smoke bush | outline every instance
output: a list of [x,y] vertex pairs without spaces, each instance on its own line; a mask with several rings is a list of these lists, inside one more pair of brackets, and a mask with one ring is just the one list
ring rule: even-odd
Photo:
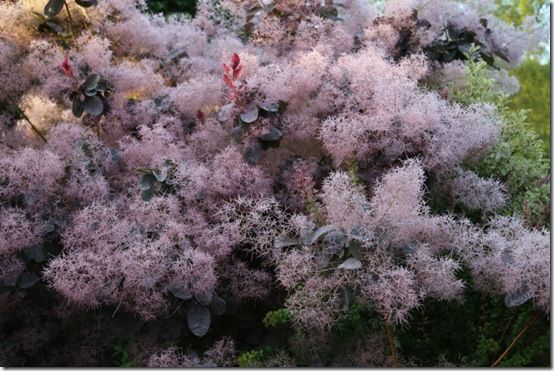
[[[149,14],[143,0],[106,0],[67,2],[60,0],[17,1],[0,3],[0,295],[13,309],[0,322],[0,335],[6,348],[33,335],[30,329],[43,320],[49,331],[0,359],[10,365],[70,365],[96,363],[77,353],[106,354],[106,350],[129,346],[135,363],[152,367],[221,367],[237,365],[396,365],[381,327],[408,328],[412,315],[434,301],[462,303],[467,290],[477,290],[492,298],[502,295],[508,308],[529,305],[547,314],[550,309],[549,231],[522,211],[527,190],[508,175],[519,171],[524,180],[539,176],[522,174],[537,161],[517,162],[508,170],[496,165],[505,146],[518,147],[510,134],[515,118],[508,115],[493,88],[513,91],[505,68],[517,66],[526,50],[533,50],[541,39],[528,20],[518,28],[493,17],[493,5],[474,1],[390,0],[381,11],[366,1],[264,1],[200,0],[195,18]],[[362,332],[347,350],[332,347],[348,323]],[[278,331],[261,326],[265,314],[278,309],[288,314]],[[68,333],[95,334],[72,346]],[[97,366],[117,362],[98,358]],[[487,70],[491,77],[478,79]],[[256,348],[265,342],[273,347]]]

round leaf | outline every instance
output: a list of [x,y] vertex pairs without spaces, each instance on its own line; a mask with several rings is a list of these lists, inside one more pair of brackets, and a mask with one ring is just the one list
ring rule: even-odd
[[57,15],[63,8],[65,1],[63,0],[49,0],[44,9],[44,14],[48,17],[53,17]]
[[97,86],[100,81],[100,76],[97,74],[90,74],[85,81],[81,87],[81,90],[92,90],[96,89]]
[[528,289],[527,285],[521,283],[520,286],[508,293],[505,298],[505,302],[506,306],[510,308],[518,306],[523,304],[534,297],[535,295],[533,291]]
[[176,285],[169,285],[167,288],[176,298],[184,300],[188,300],[188,299],[192,298],[192,293],[188,290],[180,286]]
[[342,269],[351,270],[359,269],[363,266],[362,265],[361,261],[355,258],[350,258],[346,260],[343,263],[338,266],[338,268]]
[[82,103],[77,96],[75,98],[72,103],[72,112],[74,115],[75,116],[79,118],[81,117],[84,111],[84,107]]
[[267,112],[274,113],[278,112],[279,110],[279,103],[264,103],[266,104],[261,104],[260,107],[263,110]]
[[97,0],[75,0],[76,3],[81,6],[85,8],[92,7],[90,6],[97,5]]
[[86,96],[85,99],[82,104],[84,108],[84,110],[93,116],[97,116],[101,115],[104,109],[104,105],[101,99],[97,96]]
[[217,117],[218,121],[223,122],[221,123],[228,121],[232,116],[234,107],[235,106],[231,103],[220,107],[220,108],[217,114]]
[[189,310],[187,314],[187,323],[189,328],[194,335],[198,337],[202,337],[207,334],[211,324],[211,316],[210,311],[206,307],[201,305],[195,304]]
[[332,231],[339,230],[337,229],[339,228],[334,225],[327,225],[319,228],[314,231],[309,237],[306,242],[307,245],[310,245],[316,242],[319,238],[328,233]]
[[281,235],[277,237],[276,237],[274,241],[274,247],[278,248],[282,248],[286,247],[295,246],[301,244],[296,240],[291,238],[285,235]]
[[197,302],[198,301],[200,304],[208,306],[212,301],[213,299],[213,293],[209,291],[203,291],[205,292],[200,292],[195,294],[194,296]]
[[152,189],[148,189],[141,192],[141,197],[143,201],[149,201],[154,195],[154,191]]
[[243,112],[240,116],[240,117],[243,122],[248,124],[253,122],[257,120],[258,116],[258,111],[259,113],[257,106],[253,105],[246,107],[244,114]]
[[270,127],[269,131],[260,136],[260,140],[265,143],[277,143],[282,139],[283,135],[283,133],[278,129],[274,127]]
[[144,174],[141,178],[139,184],[139,188],[142,190],[148,190],[152,188],[157,181],[157,180],[154,174],[148,173],[149,174]]
[[226,311],[226,303],[224,299],[217,295],[214,295],[212,302],[211,302],[209,307],[211,312],[214,316],[218,316],[223,315]]

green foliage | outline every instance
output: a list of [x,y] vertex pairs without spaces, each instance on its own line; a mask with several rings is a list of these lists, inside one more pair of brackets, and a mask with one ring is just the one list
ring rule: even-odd
[[452,89],[451,94],[454,101],[466,105],[481,102],[492,102],[500,98],[493,92],[494,80],[488,75],[488,65],[483,62],[471,61],[467,63],[466,78],[462,89]]
[[522,216],[532,225],[538,227],[548,225],[549,221],[550,200],[549,183],[549,161],[545,156],[542,142],[536,134],[530,130],[526,122],[527,112],[523,110],[514,111],[509,109],[509,102],[507,98],[493,91],[493,82],[484,63],[468,62],[467,83],[463,88],[453,91],[452,95],[457,102],[464,104],[484,102],[496,102],[498,112],[504,123],[500,140],[474,167],[478,174],[484,177],[499,179],[506,185],[509,197],[509,203],[502,212],[507,215],[517,214]]
[[547,0],[495,0],[496,6],[497,4],[496,16],[508,23],[520,25],[527,16],[538,15],[543,7],[548,7],[549,1]]
[[480,175],[500,179],[507,187],[509,195],[509,202],[505,210],[506,214],[515,213],[521,215],[534,226],[548,225],[549,221],[550,202],[549,175],[549,160],[545,159],[541,141],[535,133],[529,130],[525,122],[526,115],[524,111],[515,112],[505,111],[503,116],[505,125],[503,129],[501,141],[481,160],[476,169]]
[[[484,295],[472,289],[470,285],[461,302],[442,302],[426,300],[420,310],[414,311],[410,327],[397,330],[397,335],[404,353],[413,355],[418,366],[434,366],[441,356],[449,362],[466,367],[488,367],[499,357],[535,314],[534,308],[529,304],[513,308],[506,308],[503,298]],[[550,333],[548,321],[544,316],[535,322],[502,361],[499,366],[543,366],[549,364]]]
[[[521,87],[520,92],[512,98],[509,106],[512,110],[529,109],[527,120],[533,130],[539,134],[543,141],[546,156],[550,149],[550,67],[549,48],[544,44],[539,50],[532,52],[529,57],[525,59],[523,63],[510,72],[518,79]],[[496,15],[506,22],[520,25],[527,16],[535,16],[536,23],[534,27],[544,27],[546,33],[549,26],[549,0],[495,0],[498,6]]]
[[516,367],[540,365],[545,365],[549,364],[549,359],[543,356],[550,353],[550,334],[544,334],[535,338],[531,338],[531,336],[526,336],[528,341],[521,343],[526,345],[517,344],[515,348],[510,355],[499,363],[499,367]]
[[341,338],[345,337],[352,336],[356,337],[361,335],[364,331],[364,313],[367,309],[366,307],[355,302],[350,307],[348,311],[342,316],[338,319],[333,328],[333,332],[335,339],[339,342],[344,339]]
[[[410,327],[397,333],[403,353],[414,355],[419,366],[434,366],[438,361],[441,354],[447,362],[465,366],[490,366],[508,346],[534,315],[534,308],[529,304],[507,309],[501,297],[491,298],[473,290],[469,276],[466,271],[463,276],[469,285],[462,302],[443,303],[427,300],[418,311],[414,312]],[[518,108],[533,106],[523,99],[515,103],[500,94],[493,92],[494,80],[490,78],[488,66],[482,62],[468,62],[467,79],[464,86],[450,91],[453,100],[464,105],[476,103],[496,103],[498,113],[504,123],[500,141],[475,165],[471,165],[480,175],[501,180],[507,186],[509,203],[503,211],[505,215],[520,214],[532,225],[539,227],[548,225],[550,205],[549,180],[549,162],[546,158],[543,145],[540,139],[528,126],[526,122],[528,112]],[[541,317],[520,340],[501,362],[499,366],[542,366],[550,364],[549,355],[550,337],[548,319]],[[522,96],[528,95],[530,91],[537,95],[532,98],[537,101],[549,99],[549,95],[544,89],[530,90],[533,79],[529,78],[529,88],[522,88]]]
[[365,184],[364,180],[360,177],[360,165],[357,159],[353,158],[348,161],[347,161],[345,165],[347,172],[354,184],[358,185],[363,187]]
[[271,347],[266,346],[258,350],[254,350],[241,353],[238,360],[239,367],[263,367],[264,363],[274,352]]
[[114,344],[113,349],[112,358],[114,366],[128,368],[135,367],[131,360],[127,350],[127,345],[126,341],[121,340]]
[[263,319],[263,323],[265,327],[277,327],[282,325],[286,323],[292,319],[290,312],[286,308],[282,308],[274,311],[269,311]]
[[509,103],[510,109],[517,111],[523,109],[528,109],[527,121],[532,129],[539,134],[543,142],[543,146],[546,156],[549,152],[550,148],[550,117],[551,113],[550,102],[550,63],[546,64],[541,64],[536,58],[527,58],[523,63],[511,72],[519,81],[520,85],[520,89],[519,93],[512,97]]
[[332,348],[339,354],[342,352],[347,353],[359,339],[367,337],[369,334],[377,332],[379,333],[384,332],[383,327],[383,322],[381,316],[375,311],[376,307],[370,303],[359,303],[354,296],[348,310],[348,311],[338,318],[332,329]]

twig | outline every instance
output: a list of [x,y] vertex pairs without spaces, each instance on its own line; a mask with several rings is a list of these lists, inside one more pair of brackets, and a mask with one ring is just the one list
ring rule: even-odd
[[73,38],[73,39],[77,39],[76,38],[72,25],[72,19],[70,11],[68,6],[67,1],[64,0],[64,4],[67,14],[68,18],[68,22],[71,34],[72,34]]
[[38,129],[30,120],[22,110],[18,107],[18,109],[23,118],[29,123],[32,128],[41,139],[46,143],[48,143],[45,137],[44,136]]
[[119,309],[122,303],[122,299],[121,299],[118,305],[114,311],[112,315],[112,317],[113,319],[115,315]]
[[14,107],[23,118],[28,122],[31,127],[40,138],[46,143],[48,143],[45,137],[44,136],[38,129],[30,120],[19,106],[9,98],[10,101]]
[[525,326],[517,335],[509,346],[491,366],[492,367],[494,367],[498,365],[502,360],[511,350],[534,322],[539,318],[540,314],[541,313],[536,313],[536,314]]
[[392,329],[387,319],[384,319],[384,324],[389,344],[391,351],[392,363],[393,367],[398,368],[397,352],[393,336]]

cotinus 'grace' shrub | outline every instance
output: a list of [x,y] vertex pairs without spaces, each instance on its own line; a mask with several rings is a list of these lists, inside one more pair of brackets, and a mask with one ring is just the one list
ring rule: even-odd
[[[506,112],[505,103],[517,85],[505,70],[520,64],[525,52],[534,49],[544,36],[531,19],[516,27],[495,18],[493,1],[391,0],[382,5],[360,0],[299,1],[199,0],[195,17],[151,15],[144,0],[17,0],[0,2],[0,298],[0,365],[197,367],[254,366],[429,366],[433,363],[409,352],[415,343],[399,343],[397,333],[420,325],[412,320],[437,303],[463,307],[465,298],[479,296],[482,303],[504,301],[503,316],[531,310],[543,325],[550,310],[550,263],[549,232],[544,213],[551,197],[523,180],[541,181],[540,169],[523,175],[523,162],[531,168],[540,156],[511,151],[525,133],[522,122]],[[435,354],[435,363],[463,364],[447,354]],[[525,364],[543,365],[529,356]]]

